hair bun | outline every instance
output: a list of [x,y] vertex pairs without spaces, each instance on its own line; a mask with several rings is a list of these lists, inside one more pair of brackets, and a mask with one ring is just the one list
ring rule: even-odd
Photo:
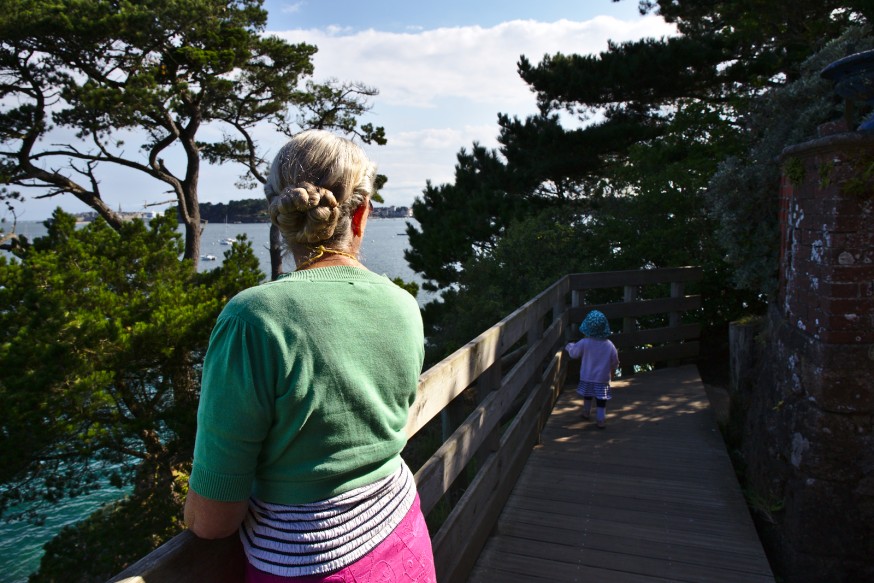
[[[282,192],[282,196],[287,199],[287,203],[295,209],[304,212],[318,205],[321,198],[320,193],[317,188],[312,185],[306,185],[304,186],[288,186]],[[307,190],[307,186],[310,186],[311,192]]]
[[271,217],[286,238],[301,243],[316,243],[332,237],[340,217],[339,205],[332,191],[305,181],[297,186],[288,186],[271,202],[270,209]]

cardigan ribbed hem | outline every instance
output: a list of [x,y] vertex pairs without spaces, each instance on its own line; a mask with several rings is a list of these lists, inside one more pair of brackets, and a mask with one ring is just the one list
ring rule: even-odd
[[238,475],[230,475],[211,471],[200,465],[195,464],[192,469],[189,482],[190,488],[204,497],[223,502],[238,502],[250,498],[254,474]]

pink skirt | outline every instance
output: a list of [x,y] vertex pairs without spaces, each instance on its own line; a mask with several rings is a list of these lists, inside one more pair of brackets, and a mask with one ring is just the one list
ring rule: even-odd
[[266,573],[255,568],[247,563],[246,583],[362,583],[366,581],[378,581],[382,583],[436,583],[436,578],[431,543],[425,520],[420,507],[418,494],[412,506],[407,514],[390,535],[369,553],[354,563],[334,573],[295,577],[284,577]]

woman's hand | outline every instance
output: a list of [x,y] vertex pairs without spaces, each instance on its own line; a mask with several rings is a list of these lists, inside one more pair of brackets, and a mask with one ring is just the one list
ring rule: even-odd
[[189,489],[185,503],[184,512],[184,520],[187,526],[196,536],[206,539],[216,539],[228,537],[236,532],[245,517],[248,507],[248,501],[232,502],[222,502],[203,497],[193,490]]

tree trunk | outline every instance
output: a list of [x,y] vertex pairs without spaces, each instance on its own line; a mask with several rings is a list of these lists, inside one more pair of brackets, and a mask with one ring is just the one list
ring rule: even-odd
[[271,270],[271,280],[275,280],[283,273],[282,268],[282,253],[281,236],[278,227],[275,225],[271,224],[270,231],[270,248]]
[[[185,225],[185,242],[184,259],[191,259],[196,266],[200,256],[200,246],[202,229],[197,187],[197,172],[189,169],[189,177],[181,186],[181,192],[176,192],[179,198],[182,220]],[[189,167],[197,162],[189,160]]]
[[185,223],[185,245],[184,258],[193,260],[197,265],[200,255],[200,238],[202,230],[200,223],[199,209],[189,215],[188,219]]

